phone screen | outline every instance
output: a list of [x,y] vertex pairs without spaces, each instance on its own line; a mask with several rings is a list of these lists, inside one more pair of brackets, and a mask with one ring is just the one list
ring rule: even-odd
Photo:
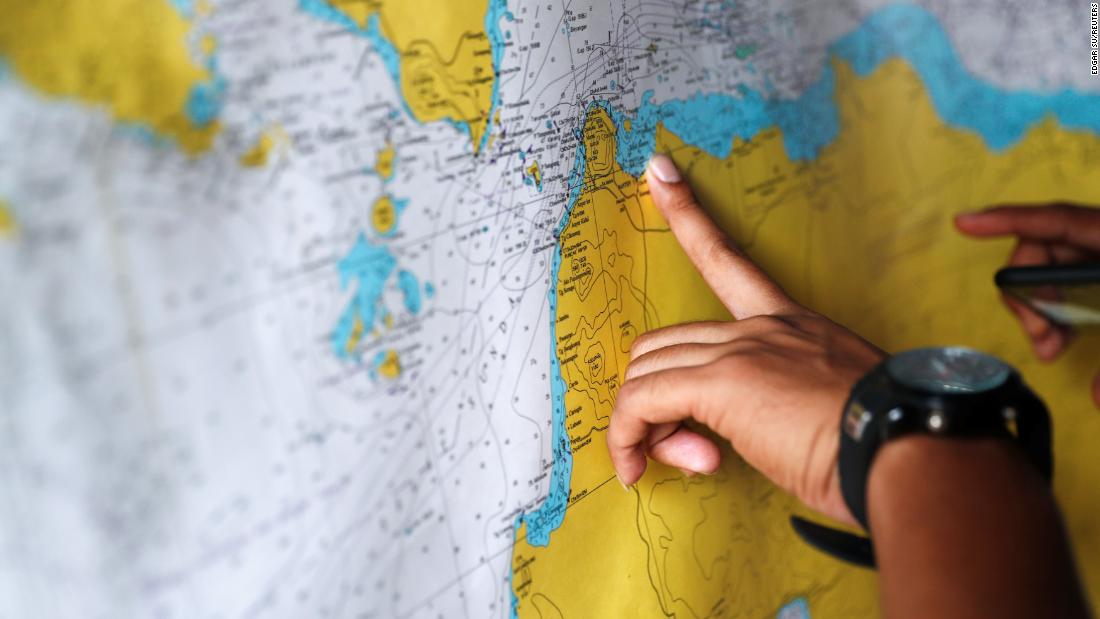
[[1001,286],[1005,292],[1022,301],[1042,315],[1052,321],[1063,325],[1074,326],[1100,325],[1100,284],[1096,283],[1086,284],[1036,285],[1015,285]]

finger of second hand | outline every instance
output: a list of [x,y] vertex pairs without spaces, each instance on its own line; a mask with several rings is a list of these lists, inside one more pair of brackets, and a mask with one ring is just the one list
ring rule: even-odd
[[1072,332],[1067,328],[1053,323],[1026,304],[1008,295],[1004,295],[1003,299],[1005,304],[1015,313],[1025,333],[1031,341],[1034,352],[1042,361],[1050,361],[1057,357],[1064,349],[1072,337]]
[[1058,205],[1030,205],[993,207],[980,212],[959,215],[956,219],[956,226],[966,234],[979,237],[1015,236],[1037,242],[1064,243],[1079,247],[1100,250],[1100,221],[1094,208],[1062,204]]
[[1053,327],[1049,320],[1044,317],[1022,301],[1010,295],[1006,294],[1001,296],[1004,303],[1017,317],[1025,333],[1033,340],[1045,336]]

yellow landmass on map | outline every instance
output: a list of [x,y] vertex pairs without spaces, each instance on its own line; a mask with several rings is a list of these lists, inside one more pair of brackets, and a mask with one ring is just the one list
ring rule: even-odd
[[488,0],[456,0],[445,2],[433,0],[331,0],[333,5],[365,29],[371,16],[377,15],[382,35],[395,47],[400,56],[400,87],[405,101],[418,121],[431,122],[448,119],[467,124],[474,151],[478,150],[488,126],[495,76],[489,39],[486,34],[484,22],[488,7]]
[[377,153],[374,170],[383,181],[388,181],[392,179],[395,170],[396,150],[392,143],[387,142],[386,146]]
[[376,232],[383,235],[388,234],[394,230],[397,220],[396,208],[391,197],[387,195],[383,195],[376,200],[371,208],[371,220],[372,226]]
[[[1100,509],[1100,474],[1091,445],[1100,439],[1100,415],[1089,402],[1087,380],[1100,366],[1094,354],[1097,340],[1078,344],[1058,366],[1040,366],[998,298],[991,276],[1010,250],[1009,242],[978,242],[962,238],[952,227],[951,214],[995,203],[1061,199],[1100,204],[1095,172],[1100,163],[1100,138],[1065,130],[1049,121],[1032,129],[1021,143],[1002,153],[991,153],[977,135],[949,127],[935,114],[919,79],[904,61],[889,61],[864,80],[837,62],[841,136],[811,163],[790,162],[778,130],[769,130],[750,142],[735,141],[730,157],[720,161],[660,128],[656,150],[670,153],[713,214],[797,299],[855,329],[889,350],[936,344],[964,344],[988,350],[1016,364],[1048,402],[1055,414],[1056,488],[1072,534],[1079,533],[1077,551],[1089,590],[1100,594],[1100,544],[1089,532]],[[574,458],[569,509],[548,547],[531,547],[521,526],[514,551],[512,584],[521,617],[772,617],[793,598],[804,597],[814,618],[875,616],[877,611],[874,573],[839,564],[802,544],[788,527],[788,515],[805,510],[727,451],[722,469],[714,476],[689,478],[654,463],[636,487],[625,492],[614,479],[603,440],[612,403],[634,337],[651,329],[684,321],[729,318],[685,257],[638,180],[624,173],[615,162],[615,127],[606,113],[594,112],[583,129],[588,161],[585,187],[561,236],[562,260],[557,282],[557,352],[566,384],[567,427]]]
[[186,42],[190,24],[166,1],[131,2],[79,0],[35,0],[6,3],[0,23],[0,54],[23,81],[47,95],[72,98],[106,107],[117,121],[139,124],[176,141],[185,152],[196,154],[208,149],[219,130],[218,122],[201,127],[195,126],[186,115],[186,103],[192,86],[210,80],[209,71],[194,60]]
[[260,134],[249,150],[242,154],[238,162],[245,167],[257,168],[266,166],[273,151],[279,147],[285,147],[288,142],[289,138],[281,127],[273,127]]
[[200,48],[204,56],[211,56],[217,51],[217,40],[211,35],[204,35],[200,42]]
[[352,329],[344,346],[345,353],[352,356],[356,351],[364,335],[364,325],[363,321],[357,313],[354,319]]
[[384,353],[384,356],[381,361],[376,367],[378,374],[385,379],[392,380],[397,378],[401,375],[402,369],[398,353],[393,350],[389,350]]
[[537,189],[541,190],[542,186],[542,176],[541,169],[537,161],[533,161],[526,169],[526,173],[533,182]]
[[4,200],[0,198],[0,240],[11,239],[18,235],[18,226],[13,212],[9,204]]

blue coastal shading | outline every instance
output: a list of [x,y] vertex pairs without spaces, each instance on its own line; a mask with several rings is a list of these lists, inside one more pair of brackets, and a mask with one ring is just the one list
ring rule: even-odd
[[[324,0],[299,0],[299,9],[308,14],[320,20],[330,22],[364,37],[370,41],[374,49],[379,55],[387,72],[397,87],[400,91],[400,54],[396,48],[382,33],[377,13],[370,14],[365,28],[361,28],[353,19]],[[411,118],[416,119],[403,97],[401,103],[407,115]]]
[[[515,527],[526,524],[526,541],[534,546],[545,546],[549,544],[550,534],[560,526],[564,519],[569,497],[572,466],[571,445],[566,428],[566,411],[564,399],[566,388],[557,352],[557,297],[558,275],[562,260],[560,242],[554,248],[550,272],[554,275],[548,297],[550,312],[551,340],[551,371],[550,376],[552,416],[552,465],[550,483],[547,496],[538,509],[517,517]],[[569,192],[566,209],[555,230],[555,237],[559,237],[568,225],[570,214],[583,189],[586,155],[583,141],[578,147],[573,167],[568,180]]]
[[[396,48],[382,33],[378,13],[369,16],[366,29],[361,32],[370,40],[376,51],[380,56],[387,71],[394,81],[396,87],[400,90],[400,54]],[[411,110],[405,102],[406,110],[412,118]]]
[[400,199],[390,196],[390,201],[394,210],[394,225],[386,232],[377,234],[383,237],[392,237],[397,233],[401,216],[408,206],[409,200],[406,198]]
[[525,172],[522,177],[524,185],[536,187],[537,191],[541,193],[543,189],[543,185],[541,180],[535,180],[534,175],[529,175]]
[[[205,58],[205,67],[210,73],[210,77],[207,81],[196,84],[190,88],[184,110],[187,117],[193,126],[201,128],[208,126],[218,119],[223,106],[228,82],[218,71],[217,54],[212,54]],[[184,19],[191,20],[195,15],[194,0],[169,0],[174,8]]]
[[348,307],[342,315],[331,337],[331,343],[337,356],[344,358],[349,357],[346,345],[353,331],[356,318],[361,320],[364,331],[369,331],[374,325],[377,316],[386,282],[396,267],[396,260],[386,247],[370,245],[364,234],[360,234],[353,248],[338,264],[341,288],[346,289],[350,282],[354,280],[358,286],[354,296]]
[[[1019,142],[1030,127],[1051,115],[1064,127],[1100,133],[1100,95],[1079,93],[1068,89],[1052,94],[1004,91],[968,73],[936,18],[919,6],[893,5],[873,14],[856,30],[830,46],[831,55],[849,63],[859,76],[865,77],[892,57],[906,60],[921,77],[940,116],[948,125],[977,132],[992,150],[1001,151]],[[737,96],[721,93],[698,93],[686,99],[653,103],[653,91],[646,91],[634,116],[628,116],[604,103],[599,103],[617,124],[617,159],[624,171],[639,177],[655,147],[657,124],[661,124],[684,141],[722,159],[729,157],[733,139],[750,140],[772,126],[781,130],[786,152],[791,161],[812,161],[840,135],[839,114],[835,101],[836,75],[830,63],[825,64],[819,79],[794,100],[771,99],[743,86]],[[623,129],[628,118],[631,130]]]
[[[562,263],[561,244],[557,243],[554,248],[550,272],[554,275],[548,295],[550,313],[551,369],[550,375],[552,428],[551,449],[552,462],[551,475],[547,496],[536,510],[516,516],[513,530],[518,531],[522,525],[526,524],[526,541],[533,546],[549,546],[550,534],[562,524],[568,504],[573,464],[571,446],[566,427],[566,411],[564,399],[566,388],[557,352],[557,300],[558,274]],[[565,211],[555,230],[555,237],[559,238],[568,225],[569,217],[583,189],[586,160],[586,150],[582,139],[578,145],[573,167],[568,178],[569,192]],[[515,595],[514,588],[510,586],[511,600],[511,619],[518,619],[518,599]],[[510,572],[509,585],[514,574]]]
[[505,18],[510,22],[514,20],[513,14],[507,10],[507,0],[490,0],[484,23],[486,34],[489,40],[492,54],[492,64],[494,72],[494,76],[490,110],[485,122],[490,125],[483,133],[478,149],[481,150],[486,144],[491,131],[491,123],[500,102],[499,72],[502,64],[505,39],[501,32],[500,21]]
[[966,69],[938,20],[923,8],[910,5],[894,5],[874,13],[855,31],[832,46],[833,53],[850,63],[859,76],[866,76],[888,59],[898,57],[907,60],[921,77],[939,115],[945,122],[958,128],[970,129],[981,135],[991,149],[1001,151],[1017,143],[1034,124],[1051,115],[1064,127],[1100,133],[1100,96],[1066,89],[1051,94],[1002,90],[970,74]]
[[369,367],[369,373],[372,379],[378,379],[378,368],[385,362],[386,356],[386,351],[378,351],[375,355]]
[[643,94],[642,102],[635,115],[630,118],[630,131],[624,129],[627,117],[604,102],[597,103],[611,116],[617,127],[617,161],[624,171],[636,177],[641,175],[656,143],[656,128],[659,123],[686,142],[700,148],[716,158],[725,159],[730,155],[734,138],[749,141],[768,128],[777,127],[781,130],[787,155],[794,161],[807,161],[815,159],[822,148],[833,142],[839,134],[839,116],[833,101],[835,93],[835,75],[831,67],[826,67],[821,78],[795,100],[768,100],[753,90],[742,88],[739,97],[718,93],[698,93],[687,99],[654,104],[652,90]]
[[[1003,91],[967,73],[938,21],[924,9],[909,5],[894,5],[872,15],[859,28],[830,47],[830,55],[850,63],[858,74],[865,77],[891,57],[907,60],[924,82],[940,116],[950,125],[977,132],[992,150],[1000,150],[1017,143],[1031,126],[1051,115],[1064,126],[1100,133],[1100,97],[1067,90],[1052,94]],[[686,99],[654,103],[652,90],[643,94],[641,105],[630,116],[604,101],[590,103],[579,126],[583,127],[590,113],[605,110],[616,126],[616,160],[624,171],[639,178],[655,148],[657,124],[661,124],[685,142],[723,160],[729,156],[734,138],[751,141],[764,131],[776,127],[782,132],[786,153],[792,161],[812,161],[840,135],[839,113],[836,104],[836,74],[828,60],[819,79],[794,99],[772,99],[743,86],[736,95],[700,92]],[[514,527],[526,524],[527,542],[535,546],[549,545],[550,535],[563,522],[568,502],[573,461],[565,421],[565,384],[556,350],[558,272],[561,266],[561,244],[556,246],[551,265],[552,283],[549,295],[551,339],[552,451],[553,465],[547,498],[536,510],[517,516]],[[560,237],[583,187],[586,166],[585,149],[580,129],[573,130],[579,144],[568,182],[569,192],[565,212],[555,232]],[[784,619],[810,616],[806,600],[800,597],[783,607],[778,615]],[[512,617],[516,616],[518,601],[512,592]]]
[[189,19],[193,18],[195,13],[194,8],[194,0],[168,0],[178,13],[180,13],[185,19]]
[[800,597],[783,606],[778,612],[776,619],[810,619],[810,614],[807,599]]
[[[400,72],[400,53],[392,43],[382,34],[378,13],[370,14],[365,28],[361,28],[354,20],[324,0],[299,0],[299,9],[316,18],[336,24],[368,39],[381,58],[386,69],[399,91],[401,87]],[[503,18],[513,22],[514,16],[508,11],[506,0],[490,0],[484,23],[491,50],[494,77],[489,114],[482,122],[489,126],[499,105],[499,74],[506,39],[501,33],[500,22]],[[446,118],[446,122],[472,136],[473,130],[468,123]],[[402,105],[410,119],[416,119],[406,100],[401,98]],[[481,142],[476,145],[479,151],[487,142],[490,131],[486,130],[482,135]]]
[[190,89],[185,109],[188,118],[195,127],[206,127],[217,119],[223,105],[226,87],[225,79],[215,74],[210,80],[195,85]]
[[324,21],[332,22],[348,29],[361,32],[361,30],[356,22],[347,15],[334,7],[325,0],[299,0],[299,9],[306,13]]
[[405,308],[412,314],[418,314],[422,306],[419,281],[414,274],[407,270],[401,270],[398,274],[398,286],[403,295]]
[[112,131],[118,135],[126,137],[142,143],[153,148],[158,148],[169,147],[176,144],[168,138],[157,133],[148,126],[140,123],[123,121],[115,124]]

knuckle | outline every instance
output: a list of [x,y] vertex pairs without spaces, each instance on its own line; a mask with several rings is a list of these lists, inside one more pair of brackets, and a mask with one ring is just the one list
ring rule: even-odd
[[628,364],[624,373],[624,382],[623,387],[625,387],[638,377],[644,374],[646,363],[645,359],[646,355],[643,356],[628,363]]
[[626,410],[630,407],[632,400],[639,388],[638,380],[628,378],[619,387],[616,395],[612,413],[612,425],[614,423],[616,416],[622,416]]
[[623,442],[614,417],[613,417],[610,423],[608,430],[605,434],[605,440],[607,445],[613,451],[623,446]]
[[747,342],[742,342],[735,350],[717,360],[711,364],[715,374],[715,379],[719,379],[731,375],[742,375],[747,368],[747,356],[752,347],[756,346],[756,344]]
[[644,352],[652,349],[653,342],[661,337],[666,330],[663,328],[644,333],[636,337],[630,345],[630,353],[632,360]]
[[746,326],[751,326],[754,333],[773,333],[791,330],[792,325],[787,319],[778,315],[768,314],[751,317],[744,320],[747,324]]
[[806,313],[784,317],[789,325],[798,331],[809,334],[819,336],[827,334],[834,331],[838,326],[828,319],[816,314],[810,313]]

